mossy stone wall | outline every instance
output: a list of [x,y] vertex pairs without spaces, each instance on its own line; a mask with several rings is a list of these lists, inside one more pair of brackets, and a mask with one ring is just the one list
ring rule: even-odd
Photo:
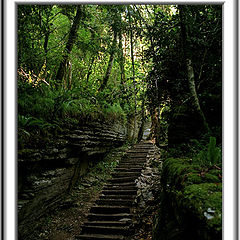
[[161,205],[155,220],[153,235],[153,240],[164,239],[170,239],[174,240],[181,239],[210,240],[222,239],[222,193],[221,170],[213,167],[208,169],[192,164],[191,159],[169,158],[163,163],[162,176],[162,182],[163,190],[161,196]]

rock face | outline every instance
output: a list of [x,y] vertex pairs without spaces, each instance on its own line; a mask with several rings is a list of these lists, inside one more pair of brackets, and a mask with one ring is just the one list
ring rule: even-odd
[[38,219],[50,210],[53,210],[54,208],[72,188],[80,178],[87,170],[89,166],[102,159],[109,150],[114,147],[121,146],[127,138],[127,130],[119,124],[92,124],[80,127],[75,130],[67,130],[55,139],[52,144],[43,149],[25,149],[19,152],[18,157],[18,239],[22,239],[26,240],[31,239],[31,235],[38,226]]

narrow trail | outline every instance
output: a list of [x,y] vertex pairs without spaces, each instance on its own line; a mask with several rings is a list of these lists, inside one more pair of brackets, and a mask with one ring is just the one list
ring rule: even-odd
[[144,125],[143,137],[142,138],[143,140],[147,140],[150,134],[151,130],[151,123],[152,125],[151,121],[147,121]]
[[141,175],[143,167],[146,162],[148,153],[154,150],[154,145],[149,141],[144,140],[130,149],[116,168],[112,176],[104,186],[99,198],[91,208],[87,218],[88,219],[84,224],[80,235],[75,238],[79,240],[94,239],[98,240],[109,239],[113,239],[120,240],[134,233],[132,221],[133,223],[135,209],[136,207],[134,203],[136,202],[137,192],[138,188],[136,183]]

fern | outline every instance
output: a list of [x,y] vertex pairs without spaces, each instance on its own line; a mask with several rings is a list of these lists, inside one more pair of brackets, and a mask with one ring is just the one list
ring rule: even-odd
[[206,148],[202,150],[194,157],[193,158],[193,163],[198,164],[202,166],[210,167],[214,165],[222,163],[221,162],[221,149],[218,147],[216,147],[216,138],[211,136],[208,144]]
[[221,152],[219,148],[217,147],[216,146],[216,138],[214,137],[210,137],[210,140],[208,146],[207,155],[208,163],[209,161],[210,165],[213,165],[219,163],[221,158]]

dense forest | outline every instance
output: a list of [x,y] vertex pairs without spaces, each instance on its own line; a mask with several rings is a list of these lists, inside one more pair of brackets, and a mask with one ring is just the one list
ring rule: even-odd
[[[137,136],[133,134],[126,141],[131,144],[140,141],[143,134],[143,127],[146,122],[151,122],[151,138],[158,147],[163,146],[162,157],[166,162],[165,168],[169,175],[164,179],[169,185],[167,178],[173,178],[182,184],[192,173],[203,180],[189,180],[192,185],[196,181],[211,184],[221,184],[222,105],[222,6],[218,5],[18,5],[17,14],[17,56],[18,118],[18,151],[22,152],[29,148],[44,148],[66,129],[70,129],[90,123],[117,123],[125,125],[132,121],[133,132],[138,132]],[[216,212],[221,214],[221,188],[213,200],[216,207]],[[167,236],[167,227],[161,232],[163,239],[174,239]],[[172,163],[176,169],[171,172],[168,168]],[[213,225],[219,227],[221,217]],[[203,194],[211,187],[210,185],[204,187]],[[178,179],[184,173],[184,178]]]

